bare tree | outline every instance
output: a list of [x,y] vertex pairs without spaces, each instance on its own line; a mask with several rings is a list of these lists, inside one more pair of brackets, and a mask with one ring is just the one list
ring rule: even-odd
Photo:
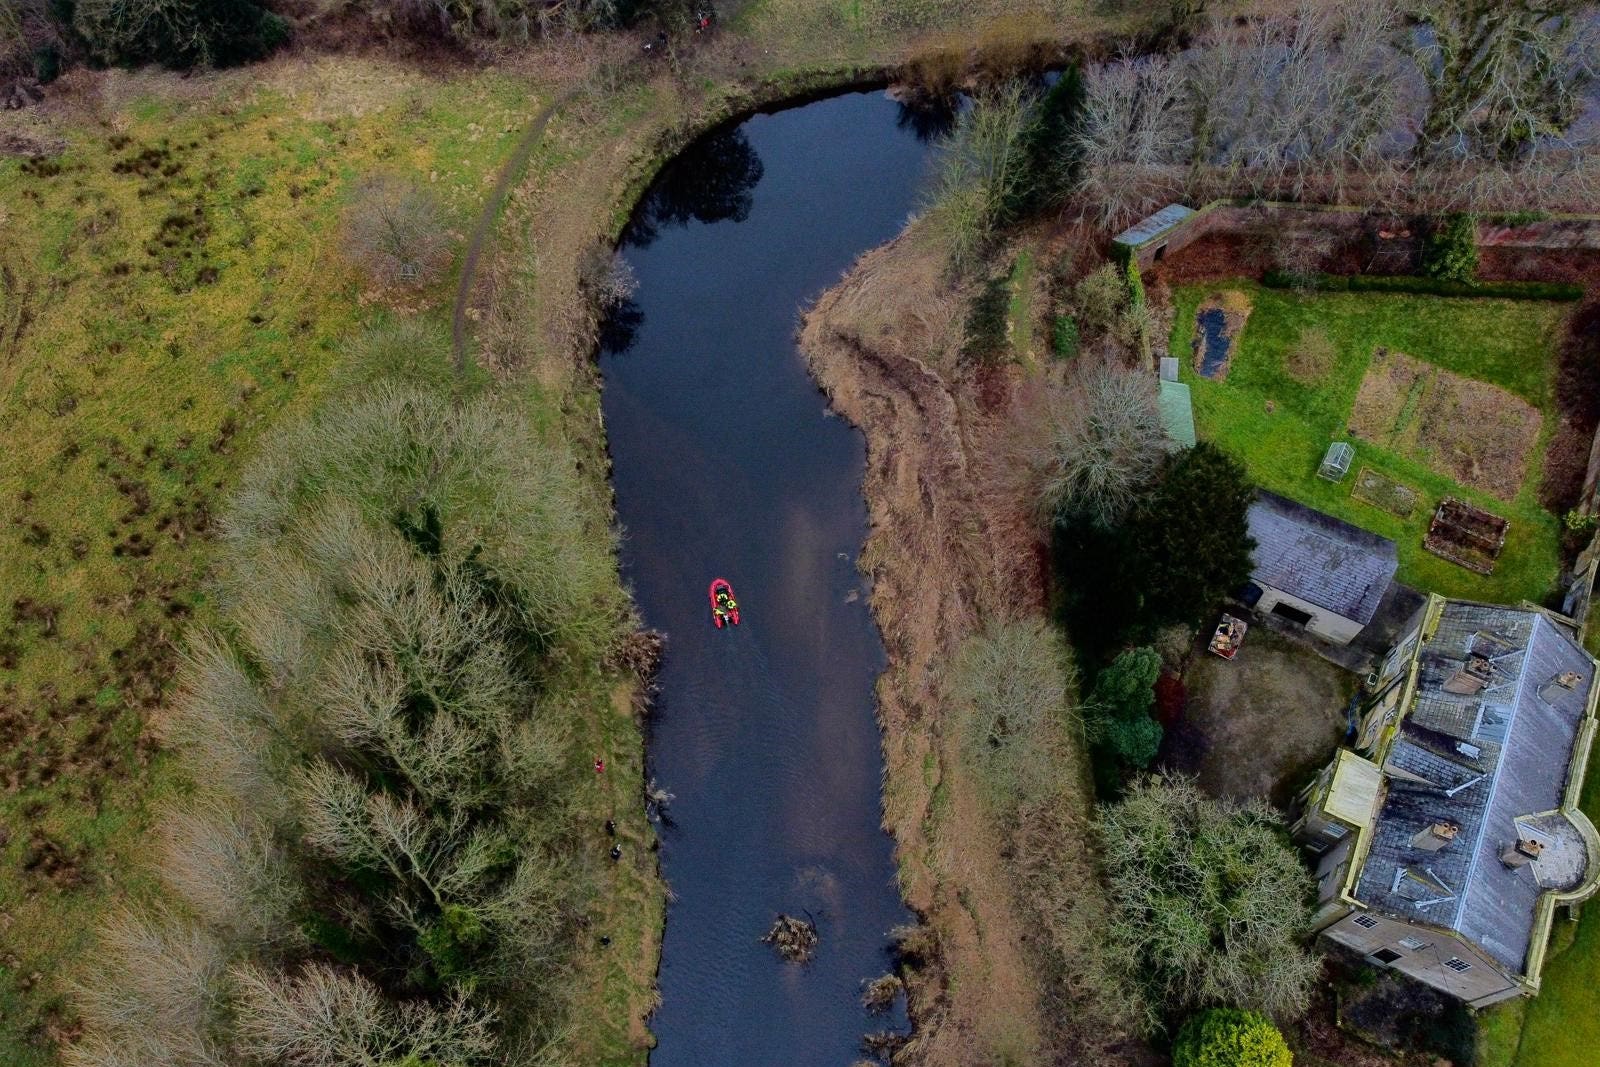
[[434,1062],[464,1067],[495,1062],[494,1015],[474,1007],[460,992],[439,1003],[419,1000],[394,1001],[363,976],[321,963],[311,963],[293,977],[272,974],[252,966],[237,967],[232,976],[241,992],[237,1009],[244,1051],[260,1061],[306,1067],[388,1067],[401,1062]]
[[348,253],[375,280],[390,284],[423,285],[433,282],[441,271],[450,244],[443,212],[434,195],[420,184],[394,177],[376,177],[361,184],[346,217]]
[[1125,973],[1136,976],[1154,1001],[1176,1015],[1207,1006],[1240,1006],[1291,1017],[1303,1011],[1319,964],[1299,943],[1310,927],[1310,876],[1290,846],[1280,840],[1281,822],[1264,803],[1237,804],[1207,798],[1186,778],[1157,778],[1135,784],[1121,802],[1104,810],[1099,827],[1113,910],[1108,934]]
[[1029,100],[1021,84],[1012,80],[981,95],[960,119],[954,132],[944,147],[928,214],[930,226],[948,245],[952,269],[962,275],[980,262],[1008,210],[1020,195],[1025,183],[1030,181],[1022,141],[1029,122]]
[[76,1061],[85,1065],[118,1063],[115,1057],[132,1054],[145,1063],[168,1063],[185,1067],[221,1067],[222,1053],[212,1035],[223,1008],[227,947],[208,931],[169,912],[142,913],[124,910],[113,913],[103,924],[96,968],[79,990],[79,1009],[99,1040],[85,1046]]
[[298,886],[287,866],[287,860],[269,827],[252,823],[237,812],[215,806],[209,809],[184,807],[168,812],[158,833],[159,864],[157,870],[166,886],[213,929],[225,931],[231,939],[255,943],[295,939],[290,913],[298,901]]
[[1075,146],[1082,161],[1079,191],[1087,207],[1105,224],[1146,211],[1168,194],[1189,155],[1190,135],[1183,108],[1184,80],[1181,66],[1165,56],[1141,57],[1125,55],[1109,63],[1089,67],[1085,76],[1086,97]]
[[1027,462],[1036,485],[1040,510],[1050,518],[1080,516],[1106,528],[1117,525],[1152,481],[1164,455],[1164,435],[1156,401],[1156,386],[1152,375],[1120,366],[1113,358],[1102,357],[1078,371],[1065,389],[1051,389],[1045,394],[1043,431],[1032,446]]
[[1600,152],[1593,151],[1593,132],[1575,123],[1600,53],[1600,26],[1577,0],[1448,3],[1428,1],[1415,12],[1417,24],[1405,25],[1395,0],[1340,5],[1303,4],[1293,17],[1256,19],[1242,27],[1219,20],[1177,59],[1124,59],[1090,68],[1079,147],[1085,160],[1077,192],[1081,213],[1111,223],[1137,216],[1184,189],[1192,200],[1235,195],[1337,202],[1352,197],[1402,210],[1431,211],[1579,207],[1600,193]]
[[1596,38],[1591,5],[1580,0],[1512,0],[1474,0],[1446,3],[1430,0],[1419,7],[1415,15],[1428,32],[1412,37],[1410,51],[1429,88],[1430,95],[1416,150],[1424,157],[1471,155],[1508,163],[1537,148],[1542,137],[1562,138],[1583,108],[1582,92],[1595,73]]
[[1076,670],[1059,634],[1042,620],[1036,619],[995,627],[964,642],[952,666],[949,696],[961,729],[967,756],[981,775],[996,816],[1006,825],[1014,822],[1019,807],[1038,802],[1055,789],[1055,771],[1063,758],[1068,728],[1076,722],[1076,710],[1068,701],[1076,686]]

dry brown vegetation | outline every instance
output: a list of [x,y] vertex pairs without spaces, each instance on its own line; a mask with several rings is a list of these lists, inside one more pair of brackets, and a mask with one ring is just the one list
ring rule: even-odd
[[1538,437],[1542,421],[1539,411],[1527,402],[1494,385],[1466,378],[1399,353],[1378,349],[1362,381],[1350,419],[1351,431],[1384,447],[1409,455],[1461,483],[1508,501],[1515,499],[1525,478],[1529,455]]
[[[873,605],[891,660],[878,694],[886,754],[885,823],[896,837],[903,894],[924,919],[905,979],[917,1028],[906,1054],[935,1067],[982,1062],[1037,1062],[1054,1057],[1110,1064],[1117,1032],[1083,1004],[1084,976],[1072,972],[1073,945],[1050,944],[1056,930],[1071,938],[1090,924],[1100,893],[1086,844],[1092,801],[1075,748],[1068,743],[1057,771],[1060,791],[999,834],[980,768],[973,764],[949,711],[950,665],[969,637],[1039,613],[1041,547],[1031,501],[1011,479],[997,477],[987,455],[999,449],[998,418],[1015,383],[1010,371],[963,372],[959,364],[962,298],[944,282],[945,248],[916,225],[897,240],[862,257],[844,282],[824,295],[806,317],[801,346],[837,410],[864,430],[869,445],[866,490],[872,527],[861,561],[873,579]],[[1032,862],[1064,855],[1074,861],[1064,866]],[[1039,937],[1041,922],[1052,923],[1051,936]],[[1041,916],[1035,907],[1070,911]]]
[[1299,337],[1285,354],[1285,366],[1289,373],[1299,381],[1309,384],[1321,382],[1332,368],[1337,355],[1336,349],[1325,331],[1314,326],[1302,331]]

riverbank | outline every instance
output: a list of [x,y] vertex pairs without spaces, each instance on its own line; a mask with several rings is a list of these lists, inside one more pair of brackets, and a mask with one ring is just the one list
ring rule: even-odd
[[[945,282],[943,250],[914,224],[906,234],[862,257],[847,277],[819,299],[803,320],[801,347],[836,411],[861,429],[867,441],[866,496],[872,528],[859,563],[871,580],[871,606],[885,640],[890,663],[878,687],[886,764],[884,822],[896,839],[902,893],[924,922],[903,947],[912,1013],[918,1025],[910,1053],[919,1064],[1122,1062],[1090,1010],[1062,1010],[1074,1000],[1074,961],[1055,951],[1035,901],[1025,896],[1013,842],[995,829],[946,713],[950,666],[964,641],[990,627],[1043,615],[1046,596],[1043,545],[1026,503],[1007,490],[990,458],[998,448],[995,414],[1005,409],[1023,377],[1009,370],[975,376],[958,361],[966,294]],[[1049,845],[1067,855],[1089,856],[1088,823],[1094,802],[1081,751],[1068,754],[1062,834]],[[1089,863],[1070,876],[1078,919],[1096,912],[1104,893]]]

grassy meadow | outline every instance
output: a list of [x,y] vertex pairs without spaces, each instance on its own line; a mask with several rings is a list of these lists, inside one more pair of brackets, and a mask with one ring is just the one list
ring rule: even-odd
[[376,172],[413,178],[435,189],[452,229],[466,228],[506,147],[540,102],[521,80],[493,72],[439,82],[388,65],[328,62],[259,68],[181,82],[167,75],[106,73],[60,103],[66,150],[42,161],[0,157],[0,321],[12,323],[0,369],[7,447],[0,459],[0,614],[0,1001],[0,1060],[23,1067],[53,1062],[55,1040],[72,1032],[62,993],[105,900],[140,884],[139,847],[155,801],[177,788],[146,725],[167,695],[185,622],[210,617],[205,580],[211,557],[210,531],[242,458],[267,424],[318,402],[351,337],[406,314],[441,315],[448,287],[399,293],[372,291],[340,256],[341,215],[358,181]]
[[[1198,433],[1241,459],[1259,484],[1397,541],[1400,559],[1399,580],[1423,590],[1494,602],[1542,601],[1552,591],[1558,570],[1559,521],[1541,507],[1538,496],[1545,446],[1556,423],[1553,395],[1556,345],[1569,304],[1534,301],[1454,299],[1396,294],[1300,294],[1238,281],[1175,288],[1171,352],[1179,358],[1182,379],[1191,385]],[[1408,447],[1389,448],[1350,435],[1364,378],[1379,347],[1470,380],[1490,383],[1532,406],[1543,418],[1528,451],[1525,475],[1509,501],[1463,485]],[[1511,521],[1506,543],[1492,576],[1481,576],[1425,551],[1421,545],[1435,506],[1444,495],[1463,498]],[[1211,380],[1198,375],[1191,356],[1197,309],[1215,293],[1241,293],[1250,307],[1225,379]],[[1415,492],[1416,504],[1405,518],[1350,494],[1363,467]],[[1316,473],[1329,443],[1349,439],[1357,450],[1349,473],[1339,484],[1323,480]],[[1287,364],[1309,331],[1316,331],[1327,345],[1319,358],[1292,371]],[[1420,400],[1404,397],[1400,419],[1413,422]]]

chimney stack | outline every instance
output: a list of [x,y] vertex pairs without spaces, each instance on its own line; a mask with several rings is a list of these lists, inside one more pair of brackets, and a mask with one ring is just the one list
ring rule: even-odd
[[1507,868],[1518,869],[1539,858],[1544,846],[1537,840],[1519,838],[1514,844],[1508,845],[1501,852],[1501,861]]
[[1448,846],[1455,840],[1460,828],[1458,824],[1448,821],[1440,821],[1427,826],[1412,837],[1411,846],[1423,851],[1436,852]]

